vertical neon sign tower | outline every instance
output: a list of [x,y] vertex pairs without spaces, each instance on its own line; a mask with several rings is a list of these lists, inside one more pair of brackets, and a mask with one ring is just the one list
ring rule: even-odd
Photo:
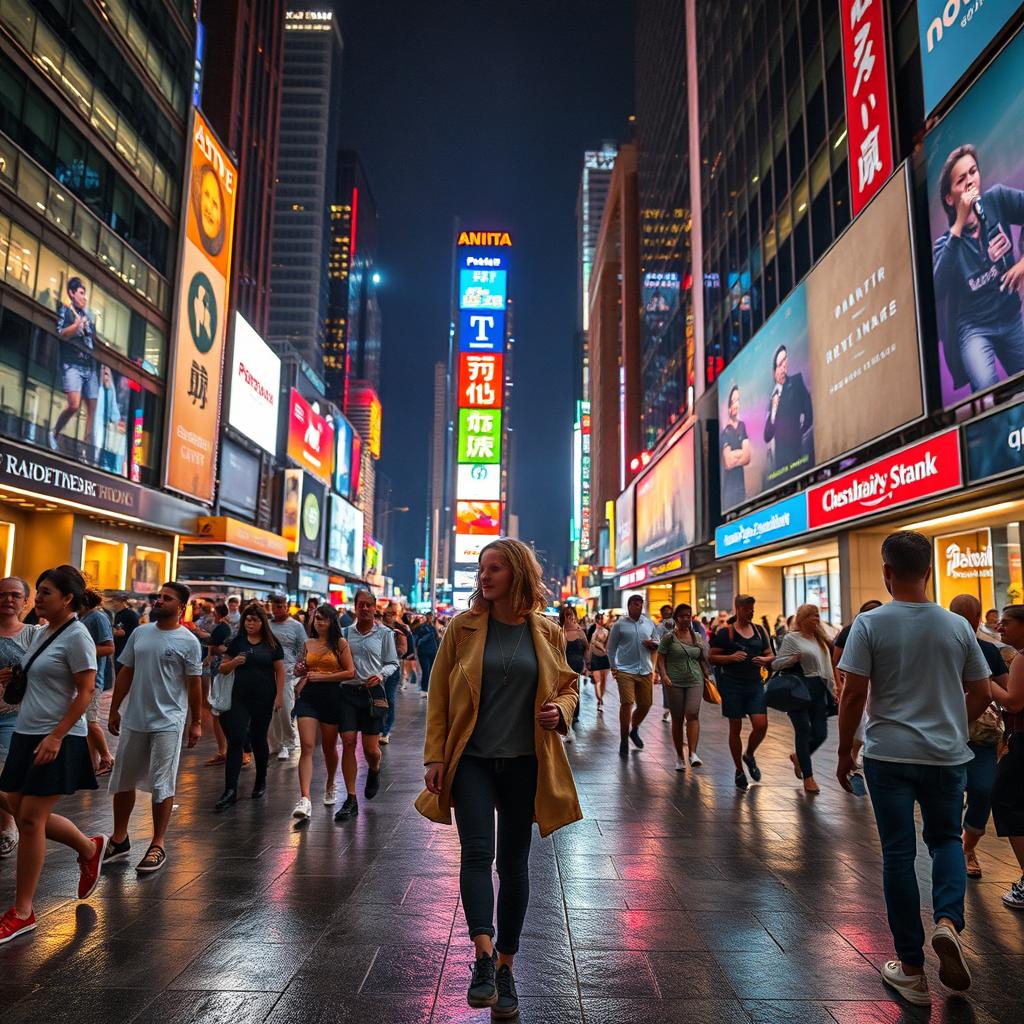
[[508,330],[509,262],[513,242],[507,231],[460,230],[456,233],[451,364],[451,379],[455,385],[453,417],[454,437],[454,514],[453,603],[457,609],[465,608],[475,584],[475,575],[480,549],[489,541],[505,532],[507,512],[503,487],[508,454],[503,429],[506,383],[505,367]]

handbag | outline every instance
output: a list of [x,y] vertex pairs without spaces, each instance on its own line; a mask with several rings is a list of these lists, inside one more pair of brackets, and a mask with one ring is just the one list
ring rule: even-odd
[[705,678],[703,689],[703,701],[716,705],[721,705],[722,699],[716,683],[711,678]]
[[777,710],[785,712],[790,712],[806,710],[811,704],[811,698],[804,676],[791,672],[778,672],[769,679],[765,692],[765,699],[768,706]]
[[4,689],[3,698],[6,703],[13,706],[21,703],[26,695],[29,671],[36,660],[60,635],[65,630],[74,622],[79,620],[72,616],[63,624],[34,651],[24,666],[16,665],[11,668],[11,678]]
[[1004,729],[1002,717],[993,704],[990,704],[976,720],[970,724],[969,733],[969,741],[976,744],[987,746],[997,746],[1003,737]]
[[232,703],[233,688],[235,676],[234,671],[223,673],[218,671],[211,681],[209,696],[209,702],[213,713],[219,715],[230,710]]

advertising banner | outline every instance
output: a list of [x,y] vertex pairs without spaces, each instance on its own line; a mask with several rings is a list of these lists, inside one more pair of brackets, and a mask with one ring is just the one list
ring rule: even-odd
[[369,409],[368,436],[366,440],[370,453],[374,459],[380,459],[382,448],[382,403],[376,391],[368,386],[358,386],[351,389],[348,402],[351,407],[365,408]]
[[723,512],[728,510],[923,416],[924,410],[916,287],[912,260],[907,168],[903,165],[865,211],[838,240],[721,375],[719,383],[719,433]]
[[328,537],[328,562],[330,566],[349,576],[361,577],[362,571],[364,514],[354,506],[337,495],[331,495],[330,505],[331,515],[330,531]]
[[934,110],[1019,8],[1021,0],[984,0],[983,4],[975,0],[918,0],[917,7],[926,115]]
[[229,439],[225,438],[221,447],[219,482],[219,502],[222,508],[238,512],[245,515],[254,516],[258,507],[260,476],[260,459]]
[[295,552],[298,548],[303,474],[302,470],[294,469],[285,469],[283,473],[283,492],[282,535],[289,545],[289,550]]
[[459,352],[484,352],[498,354],[503,352],[505,333],[505,312],[500,310],[482,311],[468,311],[464,310],[459,312]]
[[973,484],[1008,474],[1019,474],[1024,472],[1024,402],[1020,402],[993,414],[968,423],[964,427],[968,483]]
[[868,0],[840,0],[840,10],[845,86],[852,213],[855,217],[883,185],[894,166],[887,63],[884,4]]
[[326,520],[326,489],[322,483],[308,474],[304,474],[303,481],[299,537],[299,554],[314,559],[321,559],[323,555]]
[[329,486],[334,467],[334,430],[329,420],[315,411],[297,390],[292,388],[290,394],[288,446],[287,455],[323,482]]
[[489,542],[491,538],[479,535],[455,535],[455,563],[477,563],[482,549]]
[[459,389],[458,398],[460,408],[501,408],[504,394],[502,368],[503,360],[502,355],[459,353]]
[[228,295],[235,206],[238,185],[237,170],[198,109],[193,108],[192,139],[186,173],[187,197],[183,218],[185,226],[181,244],[181,274],[177,286],[178,302],[174,319],[173,361],[168,379],[168,424],[164,483],[167,488],[210,504],[214,495],[225,334],[227,325]]
[[456,491],[459,497],[472,501],[498,501],[500,497],[501,475],[499,466],[495,464],[458,464],[457,469],[457,480]]
[[273,456],[277,454],[280,402],[281,360],[241,315],[235,313],[228,423]]
[[634,485],[630,485],[615,501],[615,570],[620,572],[631,568],[634,564]]
[[933,273],[940,346],[939,356],[943,406],[955,406],[1024,371],[1024,325],[1020,290],[1024,284],[1024,263],[1021,259],[1020,227],[1024,220],[1024,100],[1020,71],[1024,63],[1024,33],[1020,31],[925,139],[930,227],[933,241]]
[[336,444],[334,471],[334,489],[345,498],[355,498],[353,487],[353,447],[354,429],[345,416],[338,415],[334,417],[334,424]]
[[500,534],[501,512],[500,502],[494,501],[467,501],[459,500],[456,504],[456,535],[473,535],[496,536]]
[[790,538],[808,531],[806,494],[801,493],[721,526],[716,530],[715,541],[716,558],[742,552]]
[[364,541],[365,557],[364,569],[366,577],[375,576],[380,576],[383,572],[383,549],[381,544],[371,537],[366,536]]
[[280,560],[287,560],[289,543],[281,536],[229,517],[197,517],[197,540],[206,543],[215,543]]
[[505,310],[507,294],[507,271],[488,269],[460,269],[459,274],[460,310]]
[[896,508],[911,502],[921,501],[960,487],[962,483],[959,430],[953,429],[920,442],[807,490],[808,522],[810,529],[834,525]]
[[454,578],[453,585],[456,590],[467,590],[472,591],[477,586],[477,571],[474,569],[457,569],[454,573]]
[[987,529],[972,531],[937,537],[935,541],[935,578],[937,603],[947,608],[953,597],[962,594],[970,594],[978,598],[983,609],[989,609],[995,605],[995,595],[991,531]]
[[501,430],[502,414],[500,410],[491,411],[462,408],[459,412],[458,463],[498,464],[501,460]]
[[670,555],[694,543],[695,531],[694,470],[693,429],[678,440],[636,483],[636,563],[643,564]]

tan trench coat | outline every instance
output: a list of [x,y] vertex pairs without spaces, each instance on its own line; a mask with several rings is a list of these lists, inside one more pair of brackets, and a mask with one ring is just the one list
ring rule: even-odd
[[[489,616],[487,612],[464,612],[454,618],[446,632],[431,673],[423,763],[441,762],[446,766],[440,795],[423,790],[415,802],[416,809],[430,820],[451,825],[451,789],[461,755],[474,730],[479,708],[483,659]],[[577,675],[566,663],[561,628],[537,612],[528,616],[539,668],[535,713],[546,703],[558,705],[563,719],[558,731],[543,730],[535,720],[535,741],[538,764],[538,777],[534,815],[542,837],[583,817],[560,734],[565,732],[578,702]]]

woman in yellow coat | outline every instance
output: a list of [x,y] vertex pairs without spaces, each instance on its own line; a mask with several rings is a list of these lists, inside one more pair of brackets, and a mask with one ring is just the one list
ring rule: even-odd
[[[531,549],[517,540],[499,539],[483,547],[471,610],[458,615],[448,627],[431,674],[424,755],[426,788],[416,801],[417,810],[431,820],[450,825],[453,808],[461,844],[460,891],[475,955],[467,1001],[472,1008],[491,1007],[495,1019],[513,1019],[519,1011],[512,967],[526,913],[529,894],[529,853],[534,820],[542,837],[582,817],[573,779],[559,734],[566,733],[578,700],[577,675],[566,663],[560,628],[543,615],[544,591],[540,567]],[[496,943],[491,869],[497,847],[498,886]]]

